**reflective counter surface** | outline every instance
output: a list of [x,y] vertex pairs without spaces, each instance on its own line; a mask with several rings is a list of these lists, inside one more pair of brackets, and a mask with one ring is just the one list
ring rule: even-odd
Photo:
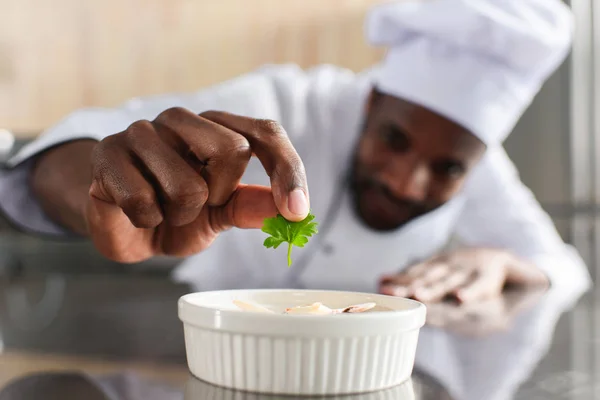
[[[137,273],[125,274],[70,275],[57,273],[47,275],[6,277],[0,280],[0,400],[72,399],[129,400],[219,399],[270,399],[279,398],[255,394],[238,393],[214,387],[190,377],[185,364],[185,351],[181,324],[177,319],[176,300],[190,290],[184,285],[172,283],[164,276]],[[414,375],[406,384],[386,391],[346,397],[350,399],[496,400],[505,399],[586,400],[600,398],[596,368],[599,341],[594,338],[598,319],[598,302],[596,292],[592,290],[582,297],[578,292],[552,290],[548,292],[520,291],[507,292],[501,299],[484,302],[465,308],[449,303],[428,306],[428,326],[421,330]]]

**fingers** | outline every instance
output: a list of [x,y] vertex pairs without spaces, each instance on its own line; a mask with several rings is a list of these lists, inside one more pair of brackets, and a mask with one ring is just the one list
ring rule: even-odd
[[285,131],[278,123],[268,120],[260,120],[214,111],[201,113],[201,117],[214,122],[242,135],[247,139],[254,153],[259,159],[271,179],[272,195],[279,211],[285,218],[294,221],[302,220],[309,213],[309,196],[306,175],[303,163],[290,141]]
[[383,294],[393,295],[403,297],[409,297],[414,296],[415,292],[418,288],[426,287],[444,279],[450,272],[450,267],[446,262],[435,260],[430,261],[418,264],[399,274],[385,277],[381,281],[381,287],[380,289]]
[[[136,228],[148,229],[157,227],[164,222],[172,226],[186,226],[198,219],[205,205],[213,206],[207,212],[218,218],[209,221],[217,231],[234,226],[245,228],[259,228],[265,218],[274,216],[278,211],[289,220],[302,220],[309,211],[307,183],[303,164],[282,128],[277,123],[210,111],[199,116],[181,108],[173,108],[162,113],[153,121],[136,121],[125,131],[105,139],[96,146],[93,158],[94,184],[89,194],[97,200],[118,207]],[[239,185],[253,151],[257,155],[271,178],[272,189]]]
[[390,282],[385,282],[380,285],[379,292],[382,294],[392,296],[403,297],[408,298],[412,296],[412,293],[409,287],[397,284]]
[[421,276],[425,274],[428,270],[430,263],[426,261],[425,263],[417,264],[411,267],[406,270],[394,275],[387,276],[382,279],[382,283],[393,283],[399,285],[408,285],[412,283]]
[[198,217],[202,208],[208,199],[209,191],[207,183],[178,153],[161,140],[151,123],[146,121],[140,121],[133,124],[129,129],[129,134],[125,137],[134,162],[145,176],[148,181],[154,184],[157,199],[162,208],[166,221],[173,226],[182,226],[190,223]]
[[461,303],[469,303],[486,299],[492,298],[501,294],[503,289],[504,279],[501,279],[494,270],[489,270],[491,271],[478,274],[470,280],[453,291],[453,293]]
[[[428,275],[424,274],[414,282],[406,283],[406,278],[404,274],[398,275],[396,281],[392,278],[387,278],[382,283],[379,291],[383,294],[405,297],[412,297],[419,301],[426,302],[438,302],[450,295],[454,296],[462,303],[470,303],[481,300],[495,297],[501,294],[503,280],[492,273],[478,273],[473,271],[445,269],[441,267],[435,267],[441,272],[433,272]],[[439,279],[432,279],[434,275],[439,275]],[[427,275],[429,279],[424,279]]]
[[421,264],[409,269],[406,273],[402,273],[397,276],[396,282],[400,284],[409,285],[414,288],[428,286],[436,282],[444,279],[450,273],[450,267],[447,263],[434,261]]
[[[154,229],[140,229],[133,226],[129,218],[125,214],[122,209],[114,204],[103,201],[95,197],[91,197],[87,205],[86,216],[86,221],[88,225],[88,232],[97,250],[107,258],[116,261],[124,263],[131,263],[143,261],[151,257],[157,253],[151,245],[143,245],[145,242],[149,244],[153,242]],[[91,191],[95,191],[93,183]]]
[[190,224],[172,229],[160,230],[156,233],[155,241],[160,247],[160,253],[182,257],[197,253],[209,247],[220,233],[233,227],[244,228],[261,228],[264,218],[276,216],[277,211],[270,188],[260,186],[240,185],[235,191],[227,205],[220,207],[207,207],[198,219]]
[[[102,145],[97,146],[92,156],[93,172],[93,180],[90,190],[90,196],[105,203],[107,207],[111,207],[122,210],[136,228],[152,228],[158,226],[163,220],[163,213],[157,200],[155,190],[142,174],[133,164],[129,156],[123,151],[119,149],[111,149],[111,141],[107,141]],[[112,221],[105,221],[104,224],[110,224]]]
[[227,205],[223,207],[215,208],[211,210],[211,218],[213,229],[218,233],[233,227],[245,229],[255,228],[257,229],[262,227],[264,219],[276,216],[278,211],[270,188],[256,185],[240,185],[234,193]]
[[471,279],[472,275],[471,271],[456,270],[448,274],[444,278],[426,286],[424,285],[415,289],[414,296],[417,300],[424,302],[436,302],[441,300],[448,295],[453,293],[455,290],[463,285]]
[[197,218],[208,196],[208,188],[203,179],[171,148],[162,142],[149,122],[139,121],[129,127],[126,135],[106,139],[97,146],[92,157],[94,185],[90,194],[106,202],[112,202],[123,210],[134,226],[140,228],[155,228],[166,219],[169,224],[176,226],[188,224]]
[[175,148],[181,156],[186,159],[200,171],[207,184],[209,191],[207,204],[211,206],[219,206],[225,204],[236,189],[245,171],[252,154],[250,143],[244,136],[218,124],[184,109],[174,108],[165,111],[156,118],[154,123],[161,138]]

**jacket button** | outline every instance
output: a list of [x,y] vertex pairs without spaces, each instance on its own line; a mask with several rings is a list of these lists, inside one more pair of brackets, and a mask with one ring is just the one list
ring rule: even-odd
[[323,243],[322,249],[323,253],[327,255],[330,255],[334,253],[334,248],[331,244],[327,243],[325,243],[324,245]]

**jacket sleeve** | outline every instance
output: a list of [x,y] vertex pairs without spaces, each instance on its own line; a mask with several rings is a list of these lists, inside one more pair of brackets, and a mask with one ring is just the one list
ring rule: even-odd
[[45,150],[63,143],[80,139],[91,139],[99,141],[108,136],[123,131],[134,121],[143,119],[152,120],[161,112],[172,107],[182,107],[198,113],[208,110],[221,110],[240,115],[276,120],[282,124],[293,141],[312,141],[315,130],[312,126],[329,120],[327,116],[339,94],[336,88],[351,81],[353,77],[351,72],[331,66],[323,66],[304,71],[295,65],[263,66],[255,71],[197,92],[163,95],[132,99],[116,108],[90,108],[77,110],[49,129],[8,161],[7,168],[0,169],[0,211],[21,228],[34,233],[63,235],[68,233],[48,219],[42,211],[29,186],[30,171],[35,157]]
[[587,267],[578,253],[573,247],[564,243],[549,216],[542,208],[532,193],[521,181],[515,167],[501,146],[494,148],[490,148],[465,185],[466,203],[462,214],[457,221],[455,233],[461,244],[469,246],[477,246],[505,248],[537,265],[548,276],[552,286],[567,285],[579,288],[589,286],[590,279]]

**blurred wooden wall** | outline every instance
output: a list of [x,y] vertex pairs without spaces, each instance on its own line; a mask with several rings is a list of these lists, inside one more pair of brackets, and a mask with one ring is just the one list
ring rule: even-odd
[[321,63],[332,63],[359,70],[372,64],[381,56],[381,52],[367,46],[363,37],[363,20],[366,10],[379,0],[0,0],[0,128],[7,128],[21,135],[34,134],[55,122],[73,109],[84,106],[113,106],[130,97],[175,91],[189,91],[241,74],[265,63],[295,62],[305,67]]

